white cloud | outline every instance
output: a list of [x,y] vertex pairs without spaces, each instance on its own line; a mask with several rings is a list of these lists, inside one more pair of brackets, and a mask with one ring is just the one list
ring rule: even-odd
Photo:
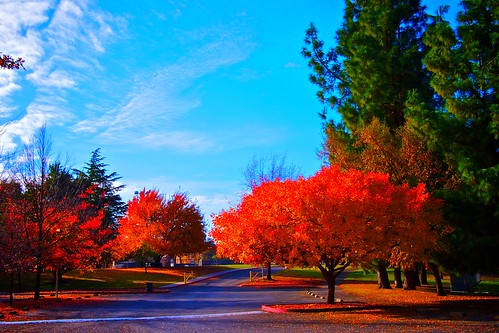
[[234,35],[227,27],[212,27],[185,32],[178,38],[191,47],[186,54],[175,61],[152,73],[145,71],[139,72],[134,78],[132,87],[124,101],[102,114],[89,113],[86,117],[71,128],[76,132],[83,133],[95,133],[101,141],[126,144],[133,143],[151,147],[167,147],[177,150],[207,149],[214,146],[211,140],[202,134],[194,132],[185,124],[180,121],[181,116],[201,107],[201,100],[197,93],[196,80],[212,73],[224,66],[228,66],[243,61],[248,57],[254,46],[246,41],[244,37]]
[[[68,109],[69,93],[83,94],[90,93],[100,97],[87,105],[86,114],[79,116],[80,120],[70,127],[75,133],[88,133],[101,143],[134,144],[155,148],[164,147],[184,151],[214,149],[217,139],[195,131],[182,121],[184,115],[202,107],[202,98],[199,80],[224,67],[239,63],[247,59],[255,47],[245,31],[241,31],[237,23],[209,26],[187,31],[172,28],[172,32],[181,46],[178,52],[181,56],[167,64],[159,58],[154,72],[142,68],[139,60],[130,68],[120,67],[121,64],[111,62],[102,65],[99,57],[105,57],[108,45],[128,26],[126,21],[92,7],[93,1],[59,1],[38,1],[35,5],[30,2],[28,13],[11,5],[0,5],[0,15],[9,18],[10,30],[0,21],[0,45],[26,44],[16,49],[26,59],[28,71],[22,74],[27,80],[21,81],[18,76],[9,77],[5,82],[0,81],[0,96],[8,97],[28,83],[34,88],[33,100],[24,103],[28,110],[24,118],[7,126],[12,128],[6,141],[15,146],[15,136],[20,134],[17,125],[22,124],[35,127],[43,125],[41,119],[51,124],[67,124],[75,116],[71,112],[82,111]],[[103,70],[118,70],[104,66],[115,66],[123,71],[120,82],[113,82],[113,77],[105,76]],[[15,109],[5,97],[0,104],[0,111],[11,112]],[[86,84],[99,77],[99,83],[86,89]],[[65,112],[50,112],[56,108]],[[122,76],[133,72],[133,77]],[[40,104],[42,95],[46,99]],[[160,47],[168,49],[168,44]]]
[[48,68],[44,68],[50,65],[46,64],[38,70],[28,75],[27,77],[40,88],[50,88],[67,89],[75,87],[76,83],[71,74],[64,70],[56,70],[58,69],[52,71]]
[[300,68],[301,66],[295,62],[289,62],[285,64],[284,67],[287,68]]
[[166,133],[156,133],[144,136],[138,139],[136,142],[144,146],[156,148],[163,147],[169,147],[176,150],[183,151],[204,151],[214,146],[214,143],[209,138],[205,138],[199,134],[187,131],[169,131]]
[[25,116],[18,120],[13,121],[6,126],[0,138],[0,147],[2,147],[3,151],[11,151],[17,147],[19,142],[15,139],[19,138],[22,144],[29,144],[38,130],[52,119],[60,116],[61,110],[55,108],[52,104],[36,103],[32,103],[28,108]]
[[[0,44],[3,52],[25,59],[26,73],[7,76],[3,73],[0,74],[0,96],[3,100],[0,104],[0,112],[8,113],[17,108],[10,105],[9,97],[17,90],[23,89],[26,84],[35,91],[31,101],[25,101],[27,107],[23,118],[7,124],[1,139],[5,148],[14,149],[17,143],[16,136],[22,142],[30,141],[28,136],[33,134],[40,126],[66,123],[72,116],[65,107],[67,101],[61,97],[78,88],[80,83],[87,80],[93,69],[102,69],[96,55],[106,52],[106,47],[115,37],[116,32],[125,26],[124,21],[107,13],[91,8],[87,1],[31,1],[20,3],[13,1],[0,3]],[[28,80],[22,81],[22,75]]]
[[42,24],[48,20],[47,11],[52,4],[52,1],[46,1],[28,2],[21,4],[13,1],[9,1],[0,4],[0,16],[2,19],[0,25],[0,43],[3,49],[0,51],[22,57],[25,59],[29,59],[31,64],[35,63],[42,54],[42,49],[40,46],[39,34],[30,28]]
[[15,82],[17,78],[17,73],[13,70],[6,70],[2,69],[1,71],[0,69],[0,98],[4,98],[10,95],[15,91],[21,89],[21,86]]

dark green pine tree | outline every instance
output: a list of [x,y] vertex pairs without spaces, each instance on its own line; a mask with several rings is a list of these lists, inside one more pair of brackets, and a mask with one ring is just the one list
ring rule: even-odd
[[84,183],[86,188],[94,187],[92,194],[88,198],[89,202],[99,209],[103,209],[105,213],[102,223],[102,228],[110,229],[116,232],[119,218],[123,216],[126,211],[126,203],[123,202],[119,192],[126,186],[115,184],[121,178],[115,171],[108,174],[106,168],[108,165],[103,162],[104,158],[100,154],[100,147],[92,152],[90,160],[86,165],[82,171],[75,170],[80,181]]
[[497,94],[499,79],[499,26],[499,0],[468,0],[461,2],[462,10],[458,15],[456,31],[442,16],[448,8],[442,8],[428,28],[424,41],[429,50],[423,62],[432,74],[431,83],[438,95],[442,97],[444,104],[443,108],[418,114],[418,126],[432,144],[432,148],[441,152],[445,160],[455,171],[463,184],[458,191],[448,191],[443,194],[448,204],[448,217],[455,229],[449,238],[453,251],[443,260],[447,266],[459,271],[489,270],[497,271],[499,264],[498,258],[491,253],[498,253],[499,225],[499,108]]
[[[416,90],[419,97],[428,102],[433,102],[433,93],[429,83],[429,74],[422,66],[423,52],[422,36],[426,25],[426,14],[419,0],[377,0],[355,1],[347,0],[343,23],[336,35],[337,47],[325,52],[323,41],[319,40],[316,28],[312,24],[307,32],[305,41],[306,46],[301,53],[308,59],[313,72],[310,76],[311,81],[320,88],[318,96],[326,105],[339,113],[348,133],[354,133],[376,117],[392,129],[396,129],[404,124],[406,103],[411,92]],[[342,130],[342,126],[337,127]]]

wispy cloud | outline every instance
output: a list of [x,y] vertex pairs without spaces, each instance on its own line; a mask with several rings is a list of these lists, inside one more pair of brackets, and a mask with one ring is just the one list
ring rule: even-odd
[[52,120],[61,116],[61,109],[54,107],[52,103],[43,103],[43,101],[36,101],[27,108],[26,113],[20,120],[13,121],[5,127],[1,137],[1,145],[2,151],[13,151],[18,145],[16,138],[19,138],[22,144],[29,144],[36,133],[42,125],[48,123]]
[[271,72],[270,71],[264,72],[263,73],[253,68],[242,68],[236,76],[235,78],[240,81],[242,82],[246,82],[250,81],[263,79],[265,77],[271,74]]
[[289,62],[285,64],[284,67],[287,68],[299,68],[301,67],[298,63],[294,62]]
[[73,126],[74,131],[80,133],[94,133],[99,140],[114,143],[133,143],[151,147],[166,147],[177,150],[205,149],[213,146],[212,141],[203,134],[194,132],[186,123],[180,121],[182,116],[202,106],[202,101],[197,92],[197,80],[216,71],[225,66],[229,66],[245,60],[249,55],[254,47],[242,36],[236,34],[226,27],[219,27],[215,26],[201,29],[183,32],[177,31],[179,39],[188,46],[189,51],[174,61],[151,73],[146,70],[138,73],[132,80],[133,85],[123,101],[103,114],[96,114],[90,110],[85,119]]
[[34,90],[34,94],[24,97],[25,110],[16,110],[25,113],[21,118],[7,119],[5,131],[0,138],[0,144],[6,149],[14,149],[19,141],[25,143],[29,141],[29,136],[45,124],[63,123],[71,119],[66,100],[60,97],[78,88],[81,81],[87,80],[92,68],[99,67],[94,54],[104,53],[107,44],[111,42],[112,38],[123,25],[122,20],[101,11],[90,8],[86,1],[46,1],[25,2],[21,6],[16,2],[0,2],[0,38],[1,52],[24,58],[26,62],[27,73],[6,74],[6,70],[0,73],[0,96],[2,100],[0,110],[4,115],[11,115],[18,107],[10,104],[9,96],[22,89],[27,88]]
[[[246,140],[250,143],[264,142],[276,137],[274,129],[248,129],[248,133],[258,135],[255,140],[236,132],[231,138],[231,129],[223,130],[224,138],[211,137],[206,133],[198,132],[185,120],[188,114],[203,107],[202,79],[222,69],[245,61],[256,48],[250,33],[241,28],[240,22],[208,23],[192,30],[181,30],[172,21],[184,19],[181,14],[189,4],[178,3],[171,7],[180,10],[170,20],[160,17],[159,21],[167,27],[170,37],[166,40],[150,36],[150,44],[143,44],[150,48],[171,49],[176,52],[150,60],[149,66],[142,66],[140,55],[130,54],[135,60],[123,65],[118,58],[125,59],[128,49],[107,54],[108,47],[117,38],[129,39],[138,38],[133,31],[126,30],[129,23],[124,19],[95,8],[93,1],[48,0],[29,3],[21,10],[9,2],[0,4],[0,16],[8,19],[0,21],[0,45],[5,45],[5,49],[1,51],[25,58],[28,71],[20,73],[0,73],[0,111],[4,116],[22,113],[20,119],[11,119],[4,134],[0,138],[0,146],[15,148],[17,142],[25,142],[28,136],[46,123],[64,125],[79,135],[86,135],[98,143],[121,144],[135,144],[139,146],[187,151],[200,151],[212,149],[220,149],[222,140],[230,140],[239,134],[239,141]],[[10,104],[9,96],[21,93],[27,85],[33,92],[23,102],[23,106]],[[259,78],[262,74],[247,70],[239,79],[246,80]],[[75,98],[86,99],[86,104],[74,104]],[[126,18],[134,19],[130,13]],[[120,73],[113,76],[112,71]]]

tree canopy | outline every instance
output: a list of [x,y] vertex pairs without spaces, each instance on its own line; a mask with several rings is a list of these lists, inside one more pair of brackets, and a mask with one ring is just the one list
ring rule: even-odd
[[22,158],[10,175],[10,179],[1,183],[0,190],[3,199],[0,214],[0,241],[4,246],[0,261],[3,265],[2,269],[19,271],[36,268],[35,299],[40,298],[42,270],[49,269],[63,273],[70,269],[93,267],[100,257],[103,247],[98,241],[106,235],[106,231],[99,229],[103,211],[86,201],[86,197],[93,188],[85,188],[71,176],[69,171],[58,162],[49,165],[51,144],[42,128],[34,143],[24,149]]
[[118,236],[113,243],[114,252],[116,257],[122,259],[133,254],[144,245],[161,255],[168,255],[171,259],[178,255],[202,252],[207,249],[205,226],[203,218],[198,206],[189,199],[186,193],[174,193],[168,200],[156,190],[148,190],[144,189],[128,203],[128,208],[125,215],[119,222]]
[[[414,185],[422,181],[435,195],[446,200],[445,218],[455,231],[440,240],[447,247],[434,257],[450,271],[497,270],[497,259],[484,254],[497,251],[498,224],[499,164],[497,85],[497,57],[498,13],[496,1],[461,0],[462,11],[458,14],[456,30],[444,18],[447,8],[442,8],[430,20],[419,0],[404,1],[370,0],[362,2],[347,0],[342,27],[336,32],[336,46],[327,51],[314,24],[308,29],[302,53],[309,62],[311,82],[319,88],[318,97],[326,106],[322,114],[326,136],[322,154],[326,163],[335,164],[346,170],[350,168],[388,173],[393,183]],[[328,108],[341,115],[341,121],[337,122],[327,119]]]
[[411,188],[407,185],[395,185],[390,182],[387,174],[365,173],[357,170],[341,171],[337,166],[323,168],[315,175],[306,179],[265,182],[254,188],[250,194],[243,196],[239,204],[214,216],[211,234],[217,246],[217,253],[243,262],[263,264],[269,261],[287,265],[306,267],[319,267],[329,287],[327,303],[334,303],[334,289],[336,277],[352,263],[360,265],[368,263],[374,259],[383,259],[398,265],[411,267],[416,260],[429,260],[428,253],[438,247],[437,241],[440,235],[448,231],[442,223],[441,202],[431,197],[422,184]]
[[102,223],[103,228],[108,228],[115,229],[119,218],[122,217],[126,209],[126,205],[123,201],[119,193],[126,185],[116,183],[122,178],[115,172],[108,173],[107,169],[108,165],[103,162],[105,158],[101,156],[99,147],[91,153],[91,158],[82,171],[75,170],[81,181],[85,183],[87,187],[93,185],[93,192],[88,198],[89,202],[103,209],[105,213]]

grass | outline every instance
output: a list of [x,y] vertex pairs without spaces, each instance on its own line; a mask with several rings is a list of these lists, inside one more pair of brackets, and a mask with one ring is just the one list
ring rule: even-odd
[[[496,311],[499,304],[499,297],[492,296],[455,294],[444,297],[437,296],[432,286],[418,287],[418,290],[393,289],[389,290],[379,289],[376,284],[377,277],[375,272],[366,272],[361,269],[349,268],[342,284],[337,287],[352,295],[360,297],[360,301],[353,302],[360,305],[360,309],[350,308],[352,302],[338,303],[331,306],[343,310],[321,313],[320,317],[335,323],[393,323],[404,323],[416,327],[422,323],[427,327],[445,327],[445,331],[454,331],[456,327],[462,328],[462,324],[477,323],[470,331],[491,331],[490,323],[498,320]],[[0,303],[0,314],[3,321],[23,320],[28,317],[33,309],[49,309],[58,307],[103,302],[98,293],[93,294],[92,289],[140,288],[144,291],[146,281],[158,285],[183,280],[183,273],[193,271],[195,275],[201,275],[216,271],[234,268],[247,268],[251,266],[231,265],[227,266],[181,267],[158,269],[151,268],[146,275],[143,269],[105,269],[86,272],[72,272],[65,275],[66,279],[61,287],[70,290],[80,289],[83,293],[75,293],[68,292],[58,299],[48,294],[40,301],[35,301],[27,294],[17,295],[12,308],[5,301]],[[319,269],[295,269],[283,270],[275,274],[278,287],[283,287],[279,282],[300,284],[305,280],[310,281],[323,280]],[[490,290],[499,287],[499,277],[484,276],[478,287]],[[313,307],[313,311],[324,308],[324,302],[317,302],[314,298],[309,304],[290,304],[291,308]],[[51,274],[44,274],[44,288],[53,292],[54,287]],[[0,274],[0,286],[5,289],[7,276]],[[23,282],[28,288],[28,281],[34,274],[23,274]],[[85,295],[85,289],[91,292]],[[388,274],[393,277],[391,270]]]
[[286,269],[275,273],[274,276],[279,276],[295,278],[310,278],[314,279],[318,278],[322,279],[323,278],[322,274],[319,270],[318,268],[289,268],[291,269]]
[[[146,287],[146,283],[153,283],[154,288],[161,286],[183,281],[185,273],[193,272],[193,276],[200,276],[220,271],[232,269],[250,267],[243,265],[221,265],[217,266],[197,266],[166,268],[149,268],[147,273],[141,268],[113,269],[99,269],[83,271],[71,271],[63,275],[63,279],[59,286],[59,291],[76,290],[84,291],[89,290],[137,289]],[[35,274],[29,272],[21,274],[21,283],[19,287],[17,275],[15,277],[15,292],[28,292],[34,290]],[[55,288],[54,279],[51,272],[43,272],[41,287],[42,291],[53,291]],[[3,272],[0,276],[0,292],[7,292],[9,289],[9,276]]]
[[[342,283],[347,284],[357,284],[361,283],[368,284],[377,284],[377,276],[376,272],[363,269],[350,267],[345,270]],[[323,278],[321,272],[316,268],[291,268],[274,273],[273,276],[278,276],[294,278],[302,278],[321,279]],[[481,294],[499,295],[499,276],[482,275],[481,282],[474,288],[470,294],[476,293]],[[427,276],[428,284],[417,288],[433,290],[435,287],[435,280],[432,274],[428,272]],[[447,292],[450,292],[450,280],[447,275],[442,281],[444,288]],[[388,269],[388,274],[391,282],[393,283],[393,269]]]
[[[59,287],[59,291],[67,291],[78,290],[82,291],[93,290],[136,289],[144,289],[147,283],[153,283],[154,288],[161,286],[183,281],[185,273],[193,272],[193,276],[200,276],[223,270],[239,268],[248,268],[248,265],[221,265],[217,266],[197,266],[166,268],[149,268],[147,275],[143,268],[113,269],[97,269],[89,271],[72,271],[65,274]],[[343,280],[343,284],[356,284],[360,283],[377,284],[377,273],[355,268],[349,268],[345,271],[346,275]],[[305,279],[322,279],[322,273],[316,268],[292,268],[273,273],[273,276],[279,277]],[[477,293],[499,295],[499,276],[482,276],[482,280],[473,291]],[[21,278],[21,283],[19,288],[16,274],[15,281],[15,293],[34,291],[34,273],[22,273]],[[42,276],[42,282],[41,287],[42,291],[54,291],[55,287],[53,276],[51,272],[44,272]],[[0,276],[0,292],[7,292],[9,288],[9,276],[3,272]],[[419,289],[434,289],[434,280],[432,275],[428,273],[428,286],[423,286]],[[443,283],[446,290],[450,289],[449,278],[444,278]],[[393,281],[393,270],[388,270],[389,276]]]
[[479,293],[483,293],[495,295],[499,295],[499,277],[495,276],[482,276],[481,279],[480,283],[473,289],[473,292]]
[[[377,281],[377,276],[376,272],[365,270],[363,269],[347,268],[343,274],[344,274],[344,280],[343,278],[344,283],[355,282],[364,282],[371,283],[369,282],[376,283]],[[391,272],[389,272],[389,276]]]

